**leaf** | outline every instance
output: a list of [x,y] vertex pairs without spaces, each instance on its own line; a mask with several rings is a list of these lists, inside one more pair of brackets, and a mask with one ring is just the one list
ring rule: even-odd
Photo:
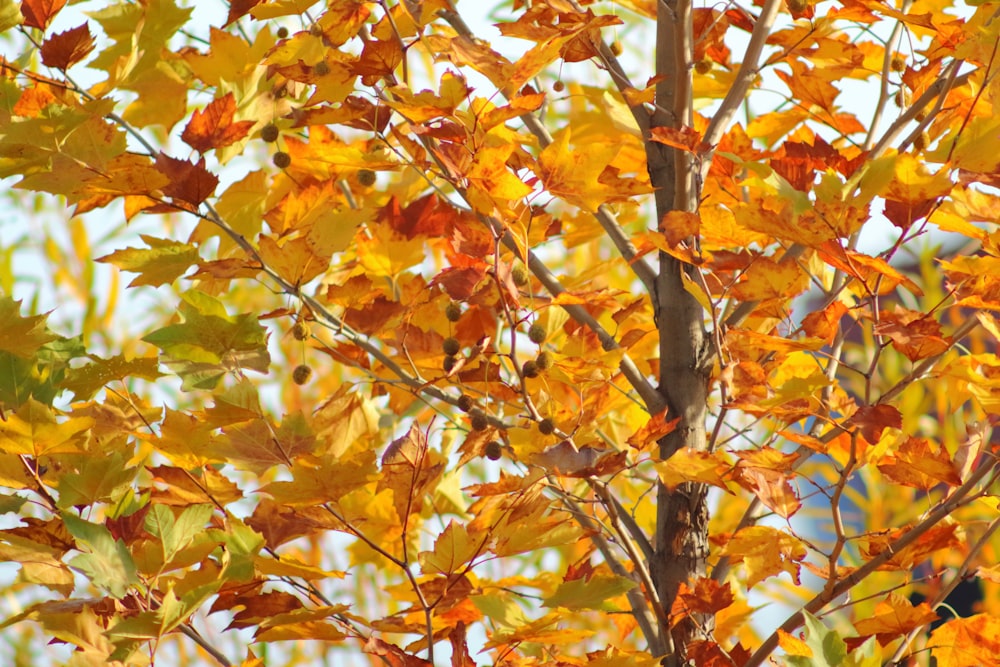
[[50,408],[30,397],[12,413],[6,413],[6,419],[0,420],[0,448],[4,453],[32,456],[52,455],[59,453],[80,453],[88,435],[87,431],[94,426],[94,420],[90,417],[76,417],[60,420]]
[[612,598],[620,597],[637,585],[630,578],[613,575],[595,575],[587,579],[578,579],[566,581],[559,585],[555,592],[543,600],[542,605],[550,607],[559,607],[572,610],[585,609],[599,609],[607,611],[613,611],[619,608],[608,601]]
[[42,45],[40,51],[43,63],[47,66],[57,69],[66,70],[74,64],[83,60],[94,49],[94,38],[90,32],[89,27],[86,23],[69,30],[50,36]]
[[156,169],[168,178],[168,182],[163,188],[164,195],[173,198],[175,204],[189,210],[194,210],[213,193],[218,183],[218,178],[206,170],[204,156],[195,164],[170,157],[161,152],[156,159]]
[[762,580],[784,572],[788,573],[798,586],[801,566],[800,561],[804,560],[807,554],[806,546],[795,537],[785,532],[766,526],[753,526],[740,530],[732,536],[726,544],[724,550],[734,561],[742,561],[747,569],[747,588],[750,589]]
[[679,423],[681,418],[675,418],[668,421],[666,417],[669,411],[665,408],[661,413],[652,416],[644,426],[630,436],[626,441],[628,445],[639,450],[643,449],[648,445],[659,440],[666,435],[674,431]]
[[50,24],[52,20],[56,15],[66,4],[66,0],[22,0],[20,10],[24,17],[24,25],[27,27],[40,29],[44,31]]
[[246,120],[234,122],[236,107],[234,96],[231,92],[210,102],[204,110],[196,110],[181,135],[183,141],[201,154],[213,149],[228,146],[246,137],[251,128],[255,125],[254,121]]
[[[787,656],[788,664],[798,667],[838,667],[845,664],[847,653],[847,647],[843,639],[832,630],[827,629],[821,622],[808,612],[803,612],[806,631],[806,637],[803,643],[809,652],[808,656],[800,654]],[[786,645],[790,644],[786,639]]]
[[163,564],[169,564],[179,551],[191,543],[196,536],[204,531],[205,526],[213,511],[213,505],[197,505],[186,507],[176,519],[170,507],[154,504],[146,515],[145,520],[145,528],[153,537],[158,539],[162,550]]
[[854,625],[859,635],[864,636],[874,635],[881,646],[886,646],[898,638],[937,620],[939,616],[925,603],[914,605],[903,596],[897,593],[892,593],[884,600],[880,602],[876,606],[872,616],[854,621]]
[[0,33],[5,32],[11,28],[19,25],[26,20],[21,13],[18,2],[14,0],[0,0]]
[[878,463],[878,469],[889,479],[898,484],[928,490],[942,483],[952,486],[959,486],[962,482],[948,452],[944,447],[932,445],[930,441],[923,438],[908,437]]
[[690,482],[704,483],[724,489],[728,491],[724,477],[732,466],[724,461],[720,452],[711,453],[688,448],[677,450],[667,461],[657,463],[656,467],[661,481],[671,490],[676,489],[679,485]]
[[425,574],[438,573],[446,575],[462,571],[464,567],[485,550],[488,537],[483,535],[470,534],[465,526],[452,520],[435,540],[433,550],[421,552],[418,557],[422,570]]
[[881,404],[870,406],[862,406],[858,408],[848,421],[849,425],[858,427],[860,433],[870,444],[878,443],[882,436],[883,432],[886,428],[900,429],[902,425],[902,415],[898,409],[890,405]]
[[0,298],[0,350],[11,353],[19,357],[29,359],[45,344],[58,339],[57,335],[48,330],[46,323],[48,315],[21,317],[20,312],[21,301],[15,301],[5,295]]
[[145,235],[139,235],[149,248],[129,248],[122,250],[117,250],[110,254],[96,259],[95,261],[110,263],[123,270],[141,274],[129,283],[129,288],[144,285],[157,286],[171,283],[200,259],[198,249],[191,245]]
[[185,322],[158,329],[142,339],[156,346],[172,359],[168,364],[176,367],[187,389],[198,387],[214,387],[223,374],[231,370],[244,369],[266,372],[270,363],[270,356],[266,347],[267,334],[254,315],[246,314],[233,317],[227,314],[221,302],[201,292],[190,291],[183,294],[179,312]]
[[72,567],[87,576],[93,584],[118,599],[124,598],[130,587],[139,584],[135,566],[125,545],[119,540],[114,540],[106,527],[85,521],[64,510],[61,515],[66,527],[76,540],[78,546],[84,553],[74,558],[71,562]]
[[157,356],[127,359],[123,354],[107,359],[91,354],[88,359],[93,363],[69,369],[64,380],[60,383],[61,387],[73,392],[75,400],[87,400],[114,380],[123,380],[128,377],[139,377],[153,382],[164,375],[158,371],[159,361]]
[[1000,653],[1000,618],[987,614],[978,614],[965,618],[954,618],[942,625],[932,632],[929,641],[932,656],[937,659],[939,667],[971,667],[997,664],[997,657]]

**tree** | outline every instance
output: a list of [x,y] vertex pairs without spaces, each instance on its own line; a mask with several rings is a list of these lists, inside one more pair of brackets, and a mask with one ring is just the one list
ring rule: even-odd
[[[996,5],[858,0],[696,6],[686,0],[513,2],[495,13],[506,56],[451,1],[234,1],[211,26],[172,0],[109,4],[60,29],[72,9],[57,0],[1,1],[0,176],[17,183],[7,197],[27,215],[26,191],[72,207],[65,230],[44,240],[53,287],[80,307],[74,338],[11,295],[29,288],[21,249],[6,253],[0,323],[0,482],[11,527],[0,531],[0,554],[21,568],[8,590],[26,605],[3,625],[68,645],[67,665],[146,664],[159,653],[186,664],[310,664],[321,655],[367,655],[383,664],[760,665],[772,658],[787,664],[998,664],[996,448],[989,427],[998,411],[1000,251],[994,226],[1000,207]],[[973,614],[939,622],[937,611],[956,587],[972,580],[983,595]],[[136,275],[120,307],[114,280],[95,280],[95,261]],[[96,257],[90,238],[111,220],[109,239],[132,243]],[[763,599],[784,603],[790,615],[753,618]],[[21,660],[35,646],[29,641],[10,646]]]

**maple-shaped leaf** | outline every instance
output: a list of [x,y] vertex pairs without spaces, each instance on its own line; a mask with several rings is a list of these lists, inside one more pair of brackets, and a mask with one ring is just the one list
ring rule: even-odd
[[432,496],[444,470],[444,464],[436,453],[428,447],[426,434],[414,423],[405,435],[393,441],[382,456],[381,465],[382,475],[378,485],[378,490],[391,489],[396,510],[401,523],[405,524],[410,513],[419,513],[422,509],[425,501]]
[[94,585],[107,592],[113,597],[122,599],[130,587],[139,583],[135,565],[125,545],[119,540],[114,540],[105,526],[88,522],[79,518],[69,511],[63,511],[62,518],[69,532],[73,535],[82,554],[74,558],[71,562],[72,567],[86,575]]
[[650,444],[657,441],[666,435],[674,431],[680,421],[680,417],[669,420],[667,418],[668,409],[665,409],[658,414],[651,416],[647,423],[627,439],[627,444],[634,448],[641,450]]
[[694,482],[712,485],[729,491],[726,485],[725,477],[732,467],[729,463],[723,460],[723,454],[718,451],[710,453],[689,448],[683,448],[674,453],[667,461],[657,463],[656,468],[661,480],[669,489],[674,489],[683,483]]
[[875,635],[879,643],[884,646],[916,629],[920,628],[937,620],[938,616],[928,604],[924,603],[914,605],[905,597],[897,593],[891,593],[886,599],[879,602],[871,616],[854,622],[854,626],[859,635],[866,636]]
[[55,69],[65,70],[74,64],[84,59],[94,48],[94,38],[89,29],[88,24],[85,23],[77,27],[51,36],[41,46],[40,53],[44,64]]
[[422,570],[425,574],[438,573],[447,575],[460,571],[475,558],[485,551],[488,536],[470,533],[467,527],[452,520],[435,540],[433,550],[421,552],[418,557]]
[[929,440],[922,438],[908,437],[879,462],[877,467],[886,477],[899,484],[927,490],[942,483],[958,487],[962,482],[945,446],[933,446]]
[[985,612],[965,618],[954,618],[945,623],[932,632],[928,644],[931,649],[931,654],[941,667],[996,667],[1000,662],[1000,619],[996,616]]
[[800,580],[800,563],[807,555],[806,545],[793,535],[768,526],[752,526],[741,530],[729,538],[724,550],[734,561],[742,561],[747,568],[747,586],[748,590],[761,581],[784,572],[788,573],[797,585]]
[[[956,533],[960,526],[956,524],[938,524],[926,531],[913,543],[901,550],[892,552],[892,558],[880,567],[881,570],[896,571],[908,571],[937,551],[957,548],[961,543]],[[870,534],[861,544],[861,553],[866,559],[873,558],[894,547],[892,543],[908,530],[907,527],[893,530]]]
[[902,415],[896,407],[889,405],[881,404],[870,406],[862,406],[848,419],[848,424],[858,427],[861,434],[868,442],[873,444],[879,441],[885,428],[899,429],[902,425]]
[[890,339],[894,348],[905,355],[911,362],[940,354],[947,350],[951,345],[951,340],[943,335],[940,324],[924,314],[897,306],[893,312],[881,311],[873,332],[878,335],[884,335]]
[[560,476],[579,478],[612,474],[619,472],[624,468],[628,452],[585,446],[577,448],[570,440],[563,440],[558,444],[538,453],[531,457],[531,462],[549,470]]
[[156,159],[156,170],[168,177],[168,182],[163,188],[163,194],[173,199],[175,204],[190,210],[194,210],[206,199],[212,195],[219,181],[218,177],[208,171],[205,167],[205,158],[201,157],[197,163],[193,163],[173,158],[161,152]]
[[202,292],[190,291],[183,294],[178,313],[185,321],[156,330],[142,339],[158,347],[170,358],[167,362],[184,379],[183,389],[214,387],[226,372],[247,369],[266,373],[270,364],[266,332],[253,314],[230,316],[220,301]]
[[542,605],[550,607],[559,607],[572,610],[587,609],[599,609],[609,611],[619,608],[608,600],[618,597],[636,587],[636,582],[627,577],[608,574],[597,574],[587,579],[582,578],[564,582],[558,586],[554,593],[543,600]]
[[391,667],[433,667],[432,663],[404,651],[397,646],[386,642],[372,635],[368,639],[363,648],[364,652],[381,658],[385,663]]
[[171,283],[191,266],[200,260],[198,249],[192,245],[145,235],[139,235],[149,248],[125,248],[96,259],[95,261],[110,263],[123,270],[140,274],[129,283],[129,287],[149,285],[154,287]]
[[363,84],[367,86],[373,85],[379,80],[390,75],[403,60],[403,52],[398,41],[391,38],[385,41],[377,40],[370,40],[365,43],[358,61],[352,66],[352,73],[362,77]]
[[20,11],[24,18],[24,26],[44,30],[48,27],[54,17],[66,4],[66,0],[23,0],[20,4]]
[[276,481],[264,486],[260,491],[270,495],[277,502],[296,507],[313,505],[326,502],[335,502],[353,491],[367,486],[378,477],[374,452],[364,451],[349,456],[333,457],[328,455],[308,459],[304,458],[299,460],[291,467],[292,481]]
[[226,20],[222,27],[224,28],[228,26],[249,13],[256,6],[263,0],[232,0],[229,4],[229,9]]
[[72,507],[87,506],[100,502],[105,502],[124,491],[134,481],[140,469],[127,466],[128,458],[122,451],[112,451],[100,456],[85,453],[80,456],[80,462],[76,470],[63,473],[58,482],[59,495],[57,504],[61,508],[67,509]]
[[787,657],[788,664],[797,667],[814,667],[818,665],[844,665],[847,657],[847,644],[835,631],[825,627],[822,622],[808,612],[803,612],[806,631],[804,644],[808,651],[808,655],[791,655]]
[[13,411],[5,414],[6,419],[0,420],[0,451],[11,454],[33,456],[50,455],[60,453],[84,453],[89,430],[94,424],[94,419],[90,417],[74,417],[67,419],[60,419],[58,414],[47,406],[30,398]]
[[715,614],[731,605],[736,600],[730,583],[721,583],[706,577],[700,577],[694,583],[693,587],[683,582],[674,603],[671,616],[675,618],[685,615],[694,614]]
[[29,359],[45,344],[61,338],[49,330],[46,324],[47,315],[42,315],[23,317],[20,314],[21,301],[15,301],[8,296],[0,296],[0,351],[8,352],[18,357]]
[[196,110],[181,135],[181,139],[199,153],[204,153],[211,149],[228,146],[246,137],[251,128],[255,125],[254,121],[247,120],[234,122],[236,107],[234,94],[231,92],[210,102],[204,110]]

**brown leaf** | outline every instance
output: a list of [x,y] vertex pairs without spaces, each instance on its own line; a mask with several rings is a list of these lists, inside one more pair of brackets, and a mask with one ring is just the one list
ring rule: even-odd
[[878,442],[885,428],[900,428],[902,424],[902,415],[896,407],[881,404],[872,406],[862,406],[848,419],[846,425],[857,427],[864,438],[870,443],[874,444]]
[[156,170],[170,179],[168,184],[162,189],[165,195],[172,198],[184,208],[195,209],[213,193],[218,183],[218,178],[206,169],[204,156],[196,164],[173,158],[161,152],[156,158]]
[[384,662],[391,667],[433,667],[433,664],[418,657],[405,652],[397,646],[388,643],[382,640],[377,638],[373,635],[368,639],[363,648],[364,652],[381,657]]
[[51,36],[42,45],[40,50],[42,61],[46,66],[61,70],[65,70],[74,64],[84,59],[94,48],[94,38],[89,29],[88,25],[84,23],[77,27]]

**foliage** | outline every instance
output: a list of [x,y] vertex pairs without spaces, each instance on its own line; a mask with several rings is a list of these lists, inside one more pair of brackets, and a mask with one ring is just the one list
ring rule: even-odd
[[[47,273],[31,278],[25,247],[5,249],[0,267],[0,508],[10,520],[0,534],[2,560],[19,566],[4,633],[29,631],[69,647],[64,664],[293,664],[350,656],[390,665],[759,665],[770,659],[792,665],[997,664],[1000,618],[994,418],[1000,411],[997,311],[1000,307],[1000,138],[996,3],[771,0],[698,6],[683,0],[513,2],[495,9],[496,38],[450,1],[244,0],[227,5],[212,23],[174,0],[105,3],[84,15],[63,0],[0,0],[0,176],[15,184],[6,197],[28,217],[32,192],[44,213],[62,201],[72,212],[20,239],[40,242]],[[960,581],[977,577],[985,594],[974,614],[940,622],[938,611]],[[80,307],[60,326],[37,312],[39,286]],[[22,661],[39,647],[5,633],[10,653]],[[119,301],[118,270],[135,276]]]

